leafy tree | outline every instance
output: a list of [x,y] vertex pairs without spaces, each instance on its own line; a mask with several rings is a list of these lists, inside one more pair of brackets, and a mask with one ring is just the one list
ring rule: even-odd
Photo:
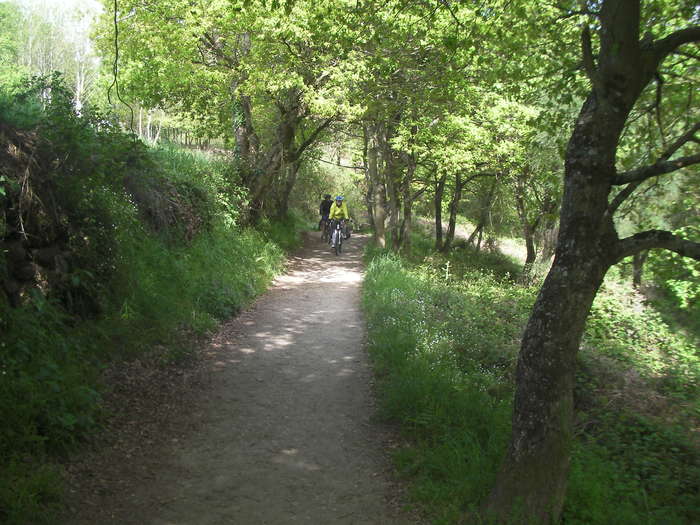
[[[210,136],[224,135],[235,139],[242,177],[249,190],[253,219],[257,218],[265,209],[282,214],[286,212],[289,194],[296,181],[303,155],[337,118],[337,104],[343,89],[343,36],[334,35],[335,27],[330,21],[340,17],[347,4],[330,2],[290,2],[284,11],[274,6],[248,2],[160,2],[146,7],[138,2],[123,1],[119,7],[122,14],[121,67],[120,74],[125,88],[145,106],[167,108],[210,123]],[[106,39],[101,42],[104,50],[110,53],[111,41]]]
[[[590,306],[608,269],[622,259],[648,249],[666,249],[683,256],[700,259],[700,243],[664,230],[647,230],[620,239],[613,218],[622,203],[652,178],[665,176],[700,162],[700,154],[691,146],[700,125],[690,116],[682,133],[672,135],[657,148],[651,163],[633,169],[621,170],[616,162],[625,127],[635,106],[653,86],[654,79],[672,74],[677,57],[685,57],[697,65],[697,56],[692,53],[692,43],[700,41],[700,27],[688,25],[698,18],[697,7],[691,2],[672,3],[649,2],[642,11],[639,0],[606,0],[586,3],[579,16],[591,17],[594,39],[589,25],[585,24],[582,36],[583,62],[591,87],[578,118],[566,151],[565,182],[558,241],[554,262],[539,294],[524,334],[518,361],[512,435],[507,454],[484,511],[505,523],[520,511],[529,518],[549,523],[558,522],[566,490],[573,425],[573,391],[576,356]],[[677,84],[689,91],[696,84],[691,77],[682,77]],[[687,108],[691,115],[698,115],[695,104]],[[649,32],[640,36],[642,26]],[[661,91],[658,98],[662,104],[664,95]]]
[[0,3],[0,86],[17,83],[21,75],[21,68],[18,67],[21,44],[19,37],[19,33],[21,25],[21,12],[15,4],[6,2]]

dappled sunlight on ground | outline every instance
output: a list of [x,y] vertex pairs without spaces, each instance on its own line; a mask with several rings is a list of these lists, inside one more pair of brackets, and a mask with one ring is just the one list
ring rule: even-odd
[[[347,344],[348,335],[363,333],[364,328],[355,305],[359,297],[359,289],[363,278],[362,259],[362,242],[355,236],[344,244],[344,252],[336,256],[328,246],[315,239],[311,239],[311,246],[300,256],[290,258],[288,272],[275,280],[265,300],[259,300],[236,320],[236,333],[220,334],[220,338],[210,343],[210,349],[217,354],[214,371],[223,372],[227,367],[244,365],[247,359],[264,359],[260,354],[275,354],[275,358],[288,361],[301,352],[316,359],[315,370],[302,372],[281,362],[276,371],[286,381],[292,380],[307,384],[324,380],[328,377],[346,378],[358,373],[353,364],[358,363],[357,355],[337,354],[339,344]],[[247,334],[243,338],[239,337],[243,331]]]
[[193,433],[185,440],[173,442],[173,460],[142,486],[133,488],[134,496],[144,503],[144,518],[138,522],[156,525],[198,525],[286,523],[361,525],[407,523],[394,517],[386,506],[387,480],[379,474],[385,467],[377,430],[371,419],[374,407],[371,391],[371,373],[364,346],[366,334],[360,304],[364,237],[353,235],[338,257],[318,239],[309,235],[305,247],[288,261],[287,273],[273,281],[271,288],[237,317],[224,324],[204,350],[210,387],[195,414],[189,417]]
[[297,469],[309,471],[317,471],[322,468],[317,464],[303,459],[298,449],[294,448],[292,449],[284,449],[274,456],[272,460],[273,462]]

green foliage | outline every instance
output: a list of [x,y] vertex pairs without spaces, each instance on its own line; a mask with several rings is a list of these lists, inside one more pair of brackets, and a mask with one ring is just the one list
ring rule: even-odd
[[[650,269],[656,282],[671,296],[679,309],[684,312],[696,327],[700,327],[700,262],[692,259],[683,257],[672,252],[664,251],[651,255],[649,263]],[[693,239],[700,239],[700,220],[698,224],[677,229],[674,233],[684,238]]]
[[520,303],[532,300],[529,293],[519,294],[506,283],[475,269],[462,282],[446,276],[432,265],[425,265],[410,269],[395,256],[385,255],[374,258],[368,268],[364,288],[364,302],[368,322],[371,354],[381,378],[382,409],[385,416],[400,423],[411,438],[408,446],[398,451],[396,457],[400,469],[415,480],[412,491],[416,499],[427,506],[441,521],[455,522],[466,507],[473,507],[486,493],[492,481],[509,433],[510,402],[513,359],[520,327],[517,322],[501,325],[503,329],[494,330],[492,320],[498,314],[508,318],[516,314],[520,323],[527,308]]
[[594,348],[597,354],[606,356],[625,366],[631,367],[640,375],[656,385],[661,392],[688,399],[694,403],[696,410],[700,408],[700,397],[697,392],[700,375],[700,359],[695,342],[671,329],[658,312],[651,308],[646,307],[641,296],[632,292],[620,282],[608,280],[592,307],[584,337],[584,347]]
[[69,334],[66,315],[55,305],[37,296],[35,302],[23,308],[11,309],[5,304],[0,311],[3,334],[0,359],[0,372],[4,380],[0,383],[0,420],[13,423],[0,426],[0,457],[10,457],[19,451],[54,452],[63,451],[70,447],[78,437],[94,429],[96,423],[99,397],[93,386],[96,371],[89,357],[97,351],[94,344],[76,334]]
[[29,523],[37,525],[50,525],[56,523],[55,517],[60,508],[61,495],[60,484],[60,478],[58,472],[49,465],[34,462],[31,458],[19,458],[13,457],[9,459],[4,458],[2,464],[3,469],[0,478],[0,522],[6,525],[25,525]]
[[[33,81],[18,95],[0,97],[0,113],[4,127],[2,137],[33,156],[34,164],[17,164],[26,157],[19,155],[3,166],[0,201],[0,242],[18,245],[24,257],[33,257],[47,246],[56,247],[62,263],[43,263],[41,258],[32,259],[37,273],[19,293],[20,304],[13,306],[3,292],[0,301],[0,517],[9,523],[51,523],[58,504],[59,484],[46,459],[71,450],[99,427],[101,420],[100,370],[105,363],[133,356],[158,344],[169,350],[164,359],[175,359],[189,350],[188,341],[215,328],[218,321],[234,315],[264,289],[283,264],[284,250],[298,246],[300,219],[292,217],[284,224],[268,223],[264,232],[242,228],[237,224],[247,196],[239,183],[236,167],[222,158],[170,150],[151,151],[96,113],[74,114],[68,94],[58,78]],[[4,248],[0,255],[0,276],[17,279]],[[24,211],[22,226],[28,234],[19,244],[15,239],[18,208]]]
[[[476,510],[491,485],[508,439],[514,366],[522,332],[537,289],[513,283],[505,258],[456,250],[457,260],[429,253],[431,241],[416,237],[411,261],[368,247],[368,269],[363,290],[372,359],[379,375],[382,413],[406,432],[406,443],[393,454],[400,470],[411,480],[411,497],[428,512],[435,523],[461,523],[468,511]],[[653,309],[611,272],[593,307],[581,353],[575,393],[577,429],[564,522],[579,525],[662,523],[685,525],[697,522],[699,515],[698,487],[700,454],[688,431],[698,419],[698,356],[693,341],[670,329]]]
[[19,36],[22,25],[21,20],[21,13],[18,6],[9,2],[2,2],[0,5],[0,88],[9,88],[18,83],[21,78],[23,68],[19,66],[18,56],[20,52],[20,40]]

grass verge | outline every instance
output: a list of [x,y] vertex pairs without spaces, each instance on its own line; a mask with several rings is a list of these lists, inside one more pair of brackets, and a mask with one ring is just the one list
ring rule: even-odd
[[[410,481],[412,499],[437,524],[456,524],[477,507],[490,488],[509,437],[514,368],[520,336],[536,294],[536,287],[519,285],[517,271],[507,258],[458,249],[448,259],[424,250],[430,243],[416,238],[414,256],[410,261],[369,248],[369,264],[363,291],[371,354],[379,377],[382,416],[399,424],[407,443],[395,455],[396,465]],[[698,492],[700,477],[697,437],[698,357],[695,342],[669,329],[661,318],[612,273],[594,304],[581,354],[576,390],[577,434],[563,523],[592,525],[645,523],[688,525],[700,521]]]

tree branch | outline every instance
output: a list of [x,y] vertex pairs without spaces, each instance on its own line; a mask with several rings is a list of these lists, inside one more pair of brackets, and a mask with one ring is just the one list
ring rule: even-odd
[[640,182],[653,177],[669,173],[694,164],[700,163],[700,153],[690,156],[678,158],[671,161],[665,160],[658,160],[655,164],[622,173],[613,178],[612,185],[622,185],[634,182]]
[[336,116],[334,116],[327,119],[310,134],[304,142],[295,150],[294,155],[293,162],[299,159],[304,151],[314,142],[320,133],[336,120]]
[[673,52],[679,47],[684,44],[700,41],[700,26],[693,26],[675,32],[668,36],[651,44],[653,52],[658,64],[668,55]]
[[669,161],[668,159],[684,145],[689,142],[698,140],[695,136],[700,129],[700,122],[696,122],[691,128],[672,143],[666,149],[659,157],[655,164],[622,173],[613,178],[612,185],[620,185],[635,182],[640,182],[652,177],[672,172],[692,164],[700,163],[700,154],[683,157]]
[[665,249],[676,253],[684,257],[688,257],[696,260],[700,260],[700,243],[684,239],[670,232],[662,230],[648,230],[620,240],[617,244],[614,257],[614,262],[618,262],[624,258],[651,249]]
[[599,74],[595,64],[592,49],[590,29],[588,25],[585,25],[583,29],[581,37],[582,51],[582,56],[584,69],[592,84],[594,90],[597,94],[601,94],[601,82]]
[[700,122],[697,122],[694,126],[685,133],[670,145],[664,153],[660,156],[660,160],[667,160],[681,147],[686,143],[690,141],[696,140],[694,136],[700,129]]
[[500,173],[492,172],[481,172],[470,176],[464,180],[460,182],[459,189],[463,189],[468,183],[478,178],[483,177],[497,177]]
[[641,185],[643,181],[635,181],[628,185],[618,193],[608,207],[608,214],[613,215],[624,201]]
[[338,167],[349,169],[357,170],[360,171],[364,171],[364,166],[350,166],[344,165],[339,163],[326,160],[319,157],[309,156],[307,158],[332,165]]

